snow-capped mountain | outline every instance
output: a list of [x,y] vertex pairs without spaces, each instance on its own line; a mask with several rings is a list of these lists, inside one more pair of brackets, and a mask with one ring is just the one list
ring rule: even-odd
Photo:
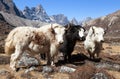
[[38,20],[43,22],[47,22],[47,23],[51,22],[51,21],[48,15],[44,9],[43,9],[42,5],[37,5],[39,6],[30,8],[26,6],[24,10],[23,9],[23,14],[27,19],[34,20]]
[[23,14],[27,19],[40,21],[50,23],[56,23],[64,25],[68,23],[69,23],[69,21],[67,17],[62,14],[55,15],[49,16],[48,15],[42,6],[43,5],[37,5],[39,6],[30,8],[26,6],[24,10],[23,9]]
[[51,21],[54,23],[56,23],[64,25],[69,23],[69,21],[67,17],[65,16],[63,15],[65,14],[57,14],[59,15],[54,15],[50,16]]
[[79,25],[78,20],[77,22],[76,18],[73,18],[70,22],[76,25]]

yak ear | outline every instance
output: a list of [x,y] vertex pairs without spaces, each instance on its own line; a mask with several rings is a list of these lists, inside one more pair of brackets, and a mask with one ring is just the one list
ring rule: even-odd
[[108,30],[108,28],[109,27],[105,28],[104,33],[105,35]]
[[94,26],[91,26],[88,34],[89,34],[90,38],[93,34],[94,36],[95,30]]
[[51,24],[51,31],[54,35],[55,34],[54,27],[53,29],[53,24]]

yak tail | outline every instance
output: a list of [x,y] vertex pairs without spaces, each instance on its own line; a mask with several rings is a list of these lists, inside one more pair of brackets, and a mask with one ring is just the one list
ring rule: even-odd
[[5,40],[5,48],[4,48],[6,56],[7,55],[12,55],[10,54],[14,53],[15,49],[14,44],[13,46],[14,36],[16,32],[15,31],[11,31],[8,36]]
[[7,55],[11,55],[13,52],[14,54],[15,48],[12,44],[12,40],[5,42],[5,49],[4,47],[5,51],[6,56]]

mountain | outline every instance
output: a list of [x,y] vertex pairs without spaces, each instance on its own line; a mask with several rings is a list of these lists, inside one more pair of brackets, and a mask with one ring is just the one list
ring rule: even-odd
[[74,18],[71,20],[71,24],[72,23],[76,25],[79,25],[78,20],[77,22],[76,18]]
[[39,21],[34,21],[23,18],[16,16],[12,14],[9,14],[4,12],[0,12],[0,13],[8,23],[12,25],[17,27],[18,26],[28,26],[39,27],[43,25],[47,24],[47,23]]
[[0,0],[0,11],[6,12],[12,14],[22,17],[24,17],[21,11],[19,11],[13,1],[14,0]]
[[5,21],[4,16],[3,18],[2,14],[0,14],[0,52],[4,52],[4,41],[7,35],[10,31],[11,30],[15,27],[9,24],[9,23]]
[[120,10],[119,10],[115,12],[102,17],[88,21],[84,24],[84,27],[88,29],[89,27],[94,25],[95,26],[103,27],[106,31],[106,36],[107,36],[111,37],[109,36],[116,37],[120,37]]
[[82,26],[85,26],[86,23],[92,20],[92,18],[90,17],[86,17],[85,19],[80,22]]
[[30,8],[26,6],[24,10],[23,11],[23,15],[28,19],[32,20],[36,20],[49,23],[50,21],[51,23],[51,21],[48,15],[42,6],[43,5],[37,5],[39,6]]
[[54,23],[56,23],[64,25],[68,24],[69,22],[68,18],[63,14],[57,14],[59,15],[54,15],[50,16],[51,21]]
[[70,22],[69,21],[67,18],[67,17],[62,14],[55,15],[49,16],[45,10],[42,6],[43,5],[37,5],[39,6],[30,8],[26,6],[24,10],[22,11],[24,16],[28,19],[33,20],[44,22],[51,23],[56,23],[64,25]]

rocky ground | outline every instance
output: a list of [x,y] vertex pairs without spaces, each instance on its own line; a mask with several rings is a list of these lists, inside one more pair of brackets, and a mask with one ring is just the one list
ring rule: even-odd
[[[5,55],[3,52],[1,52],[0,57],[0,79],[120,79],[120,43],[119,39],[116,40],[111,42],[110,38],[109,40],[108,38],[107,41],[103,44],[103,48],[101,53],[100,54],[100,59],[97,59],[93,60],[89,59],[89,57],[88,53],[84,50],[83,45],[82,43],[77,43],[74,51],[72,55],[72,63],[64,63],[64,61],[60,60],[56,63],[56,67],[50,67],[45,65],[46,63],[47,62],[43,62],[39,65],[40,64],[36,64],[36,66],[29,65],[29,63],[22,67],[22,65],[18,72],[12,71],[9,67],[10,57]],[[32,58],[27,58],[28,62],[30,59],[33,63]],[[25,61],[21,60],[22,61],[18,63],[24,62]],[[33,61],[36,63],[38,63],[34,61],[36,60]],[[27,66],[29,67],[26,67]]]

